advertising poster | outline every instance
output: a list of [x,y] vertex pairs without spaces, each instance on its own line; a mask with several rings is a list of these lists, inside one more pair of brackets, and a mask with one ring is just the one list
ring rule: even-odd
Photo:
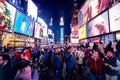
[[110,24],[110,30],[111,32],[118,31],[120,30],[120,3],[118,4],[112,8],[110,10],[109,8],[109,12]]
[[89,5],[89,1],[86,1],[79,11],[78,14],[78,26],[80,27],[86,23],[89,19],[88,15]]
[[100,13],[104,11],[105,10],[110,7],[110,4],[111,0],[86,0],[82,7],[81,8],[78,13],[78,26],[80,27],[86,23],[88,21],[96,16]]
[[[29,16],[30,16],[35,19],[37,19],[38,11],[38,9],[34,2],[32,0],[28,0],[27,11]],[[32,10],[31,11],[31,9],[32,9]]]
[[33,35],[34,21],[33,21],[29,18],[23,14],[21,12],[17,11],[15,22],[14,28],[14,32],[15,32],[27,35],[32,36]]
[[41,26],[37,23],[35,21],[35,27],[34,36],[35,38],[42,39],[43,35],[43,30]]
[[75,27],[71,27],[71,37],[74,38],[78,38],[78,32],[79,28],[78,25],[73,26]]
[[94,18],[94,19],[87,23],[87,37],[97,36],[98,35],[104,34],[109,32],[109,28],[108,19],[108,11],[105,11],[105,12]]
[[89,9],[88,14],[90,15],[88,15],[90,19],[96,16],[110,6],[110,0],[89,0]]
[[81,27],[79,29],[79,40],[86,38],[86,25],[85,25]]
[[10,4],[6,2],[4,3],[0,2],[0,30],[10,32],[12,32],[14,23],[15,16],[16,12],[16,8],[14,7]]

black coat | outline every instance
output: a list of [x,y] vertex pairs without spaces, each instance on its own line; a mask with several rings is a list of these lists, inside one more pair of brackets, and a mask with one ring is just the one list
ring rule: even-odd
[[0,80],[12,80],[12,72],[11,68],[9,64],[6,65],[0,68]]

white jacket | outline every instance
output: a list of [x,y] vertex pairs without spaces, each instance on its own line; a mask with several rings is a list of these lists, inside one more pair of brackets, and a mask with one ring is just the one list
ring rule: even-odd
[[78,60],[75,62],[78,64],[82,64],[83,63],[84,53],[83,51],[77,51],[76,56],[77,58],[78,56]]

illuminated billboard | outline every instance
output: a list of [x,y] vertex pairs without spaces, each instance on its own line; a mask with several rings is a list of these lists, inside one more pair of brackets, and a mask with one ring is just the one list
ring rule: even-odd
[[20,33],[23,34],[32,36],[33,35],[34,21],[33,20],[29,20],[31,19],[29,18],[25,15],[18,11],[17,12],[15,22],[14,28],[14,32]]
[[110,4],[110,1],[108,0],[86,0],[82,7],[80,9],[78,13],[78,25],[79,27],[83,26],[86,22],[98,15],[98,14],[102,12],[108,8],[109,8]]
[[89,1],[86,1],[79,11],[78,14],[78,26],[80,27],[84,24],[89,20],[88,15],[89,3]]
[[89,0],[89,9],[88,14],[90,15],[87,15],[91,18],[95,17],[97,15],[103,11],[110,6],[110,1],[108,0]]
[[43,29],[40,25],[40,23],[39,25],[36,21],[35,23],[34,36],[35,38],[42,39],[43,35]]
[[109,28],[108,19],[108,11],[105,11],[105,12],[96,17],[87,23],[87,37],[90,37],[99,35],[104,34],[109,32]]
[[47,25],[43,19],[39,17],[38,16],[38,21],[42,27],[43,29],[43,36],[47,37],[48,36],[47,29],[48,29]]
[[120,3],[118,4],[110,9],[109,8],[109,12],[110,24],[110,30],[111,32],[118,31],[120,30]]
[[28,0],[27,10],[29,17],[31,15],[33,19],[33,16],[36,20],[37,18],[38,8],[37,7],[32,0]]
[[86,38],[86,25],[85,25],[81,27],[79,29],[79,40]]
[[10,4],[6,2],[4,3],[0,2],[0,30],[5,31],[12,32],[14,23],[15,16],[16,12],[16,8],[14,7]]

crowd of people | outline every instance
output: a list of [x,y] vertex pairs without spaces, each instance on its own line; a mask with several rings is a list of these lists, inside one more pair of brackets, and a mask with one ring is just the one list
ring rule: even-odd
[[[86,71],[89,73],[88,80],[120,80],[120,41],[111,42],[111,40],[106,46],[101,42],[97,44],[95,42],[94,44],[90,43],[86,43],[85,45],[81,44],[76,46],[56,45],[49,46],[43,47],[37,47],[39,46],[32,48],[33,47],[16,48],[12,57],[8,55],[10,54],[8,53],[4,54],[0,54],[0,80],[75,80],[75,73],[78,73],[79,77],[80,76]],[[85,80],[85,77],[84,79],[81,80]]]

